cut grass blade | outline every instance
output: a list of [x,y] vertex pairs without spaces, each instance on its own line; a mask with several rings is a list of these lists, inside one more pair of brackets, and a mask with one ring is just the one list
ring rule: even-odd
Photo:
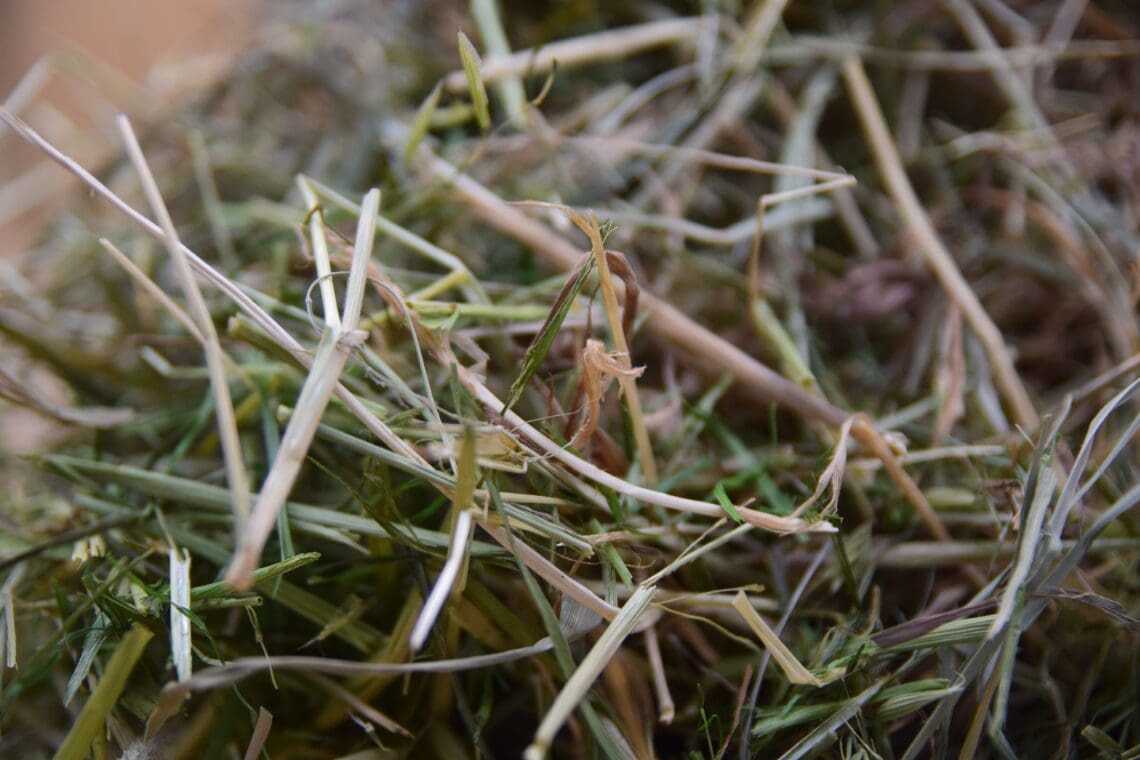
[[410,647],[413,653],[421,649],[448,596],[455,590],[461,591],[462,585],[455,589],[456,581],[467,558],[467,551],[473,520],[470,510],[475,478],[474,444],[470,436],[465,436],[462,443],[457,480],[459,484],[456,491],[454,506],[456,517],[446,561],[427,599],[410,637]]
[[273,718],[272,714],[262,706],[258,712],[258,718],[244,756],[244,760],[255,760],[261,755],[265,742],[269,735],[272,726]]
[[243,458],[234,411],[225,369],[225,359],[209,309],[198,286],[170,215],[128,119],[122,114],[117,120],[119,130],[153,213],[158,218],[169,255],[174,263],[183,290],[190,305],[194,321],[202,337],[210,379],[211,390],[215,400],[215,409],[235,518],[235,534],[242,540],[250,514],[248,479]]
[[942,242],[921,205],[905,172],[873,90],[860,61],[850,56],[842,65],[843,75],[879,170],[904,222],[919,244],[920,252],[949,295],[957,303],[970,326],[985,347],[987,356],[996,373],[996,380],[1017,420],[1027,430],[1035,430],[1039,421],[1037,413],[1014,365],[1001,334],[962,275],[951,255]]

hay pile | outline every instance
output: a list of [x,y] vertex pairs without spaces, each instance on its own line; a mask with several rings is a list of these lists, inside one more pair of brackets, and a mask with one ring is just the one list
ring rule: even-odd
[[83,180],[88,192],[59,217],[1,292],[0,332],[13,361],[0,375],[3,398],[53,421],[49,447],[29,459],[8,457],[0,550],[5,666],[0,692],[0,752],[22,757],[409,757],[1139,756],[1137,630],[1137,297],[1140,292],[1140,42],[1126,3],[790,4],[774,0],[697,16],[683,3],[471,4],[342,2],[268,7],[260,39],[223,79],[204,83],[177,110],[113,132],[124,152],[88,175],[8,109],[4,142],[23,137]]

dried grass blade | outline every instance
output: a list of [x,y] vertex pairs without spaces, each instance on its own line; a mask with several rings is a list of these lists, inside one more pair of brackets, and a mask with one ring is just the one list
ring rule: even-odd
[[258,712],[258,718],[244,756],[244,760],[256,760],[261,754],[265,742],[268,738],[272,726],[273,718],[271,713],[262,706]]
[[276,457],[257,498],[247,529],[236,549],[233,561],[226,574],[226,581],[236,590],[248,590],[252,585],[252,573],[258,563],[261,552],[277,519],[278,512],[288,496],[300,469],[321,416],[333,392],[348,356],[347,348],[332,330],[328,330],[322,338],[308,376],[302,387],[295,411],[287,426]]
[[188,680],[192,674],[191,620],[185,611],[190,609],[191,601],[190,572],[191,560],[189,552],[182,548],[171,547],[169,562],[170,584],[170,634],[172,658],[178,681]]
[[791,516],[798,517],[816,504],[826,490],[830,487],[831,495],[824,507],[818,511],[822,514],[827,515],[835,513],[846,468],[847,456],[847,446],[852,426],[855,421],[855,417],[849,419],[840,426],[838,437],[831,460],[819,477],[816,487],[811,496],[799,505],[793,512]]
[[206,338],[190,316],[121,250],[105,238],[100,238],[99,242],[104,249],[131,277],[138,285],[162,305],[175,320],[200,344],[205,345]]
[[878,168],[904,222],[914,237],[927,263],[949,295],[959,306],[971,328],[985,347],[987,356],[994,368],[998,385],[1014,413],[1018,423],[1028,430],[1035,430],[1040,419],[1021,380],[1001,334],[962,275],[950,253],[942,242],[916,195],[903,167],[875,94],[859,59],[849,56],[842,65],[843,75]]
[[653,678],[653,682],[658,708],[659,722],[664,725],[670,725],[675,717],[675,705],[667,681],[656,626],[651,626],[644,631],[646,647],[649,663]]
[[373,248],[381,200],[380,191],[374,188],[365,194],[359,215],[351,262],[342,318],[343,328],[347,337],[357,328],[361,315],[368,268]]
[[[410,636],[410,649],[416,653],[421,649],[445,602],[452,592],[466,556],[466,548],[470,538],[473,519],[468,508],[458,512],[446,561],[437,580],[424,604],[422,611]],[[461,457],[460,472],[463,472],[464,464]],[[472,456],[469,467],[474,468],[474,460]]]
[[[0,601],[2,605],[0,612],[3,617],[4,626],[0,633],[0,648],[3,654],[3,667],[15,670],[18,666],[17,637],[15,617],[16,613],[13,590],[22,580],[26,572],[27,564],[18,564],[13,571],[9,574],[0,590]],[[73,692],[69,691],[68,697],[64,699],[64,704],[68,703]]]
[[821,687],[826,684],[810,672],[795,656],[754,609],[743,591],[738,591],[732,605],[760,640],[791,683]]
[[340,313],[332,277],[331,264],[323,217],[323,211],[311,186],[304,176],[298,175],[296,182],[306,206],[306,215],[309,232],[311,250],[317,273],[319,290],[321,295],[323,320],[327,329],[336,330],[341,328]]
[[414,738],[413,734],[402,725],[381,712],[351,691],[337,683],[323,676],[316,674],[309,674],[310,678],[337,699],[341,700],[353,711],[365,717],[390,732],[410,738]]
[[546,637],[530,646],[470,657],[406,663],[398,662],[365,662],[313,656],[291,656],[245,657],[236,659],[224,664],[201,670],[185,683],[170,682],[164,687],[148,725],[155,720],[155,716],[165,713],[167,718],[175,713],[169,711],[172,706],[176,709],[190,693],[222,687],[266,670],[313,672],[345,677],[366,677],[370,678],[416,674],[455,673],[492,667],[536,656],[552,650],[551,638]]
[[589,589],[565,573],[533,549],[514,538],[501,526],[495,525],[485,520],[480,520],[479,525],[505,548],[512,553],[534,573],[583,607],[594,612],[604,619],[611,620],[616,616],[619,610],[599,597]]
[[350,351],[362,341],[366,334],[355,329],[360,315],[368,261],[370,257],[379,203],[379,192],[373,189],[366,196],[358,226],[345,301],[344,311],[339,328],[327,326],[289,422],[276,457],[259,495],[246,533],[236,548],[234,558],[226,574],[226,579],[235,589],[248,590],[252,584],[252,574],[262,550],[293,485],[328,402],[336,390]]
[[533,741],[524,753],[525,760],[541,760],[546,754],[555,736],[573,710],[584,698],[589,688],[616,653],[627,636],[636,630],[637,625],[652,602],[656,589],[652,586],[641,586],[633,593],[568,680],[539,725]]
[[117,123],[129,156],[139,177],[144,193],[161,227],[165,244],[176,269],[192,315],[201,334],[206,339],[203,343],[213,396],[227,479],[231,493],[235,533],[239,541],[243,537],[250,514],[248,478],[244,464],[234,411],[225,369],[224,354],[208,307],[194,277],[190,264],[156,182],[127,117],[120,114]]

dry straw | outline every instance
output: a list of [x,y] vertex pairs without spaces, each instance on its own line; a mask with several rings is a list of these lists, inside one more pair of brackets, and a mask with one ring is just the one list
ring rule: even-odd
[[[53,444],[30,460],[0,459],[8,486],[0,548],[0,724],[6,745],[30,756],[132,753],[347,756],[480,754],[757,757],[957,755],[1137,754],[1135,660],[1121,644],[1140,631],[1130,570],[1137,552],[1135,251],[1135,112],[1126,93],[1140,33],[1108,5],[952,1],[820,9],[774,0],[684,19],[648,6],[567,3],[555,14],[476,0],[458,37],[406,18],[464,16],[447,1],[404,9],[354,0],[336,5],[273,5],[267,42],[168,118],[106,71],[61,55],[37,64],[0,108],[0,151],[23,139],[49,159],[0,182],[0,225],[56,194],[70,172],[93,200],[61,214],[27,265],[0,268],[0,396],[51,421]],[[60,112],[42,107],[55,78],[150,108],[138,135],[120,118],[127,158],[93,170]]]

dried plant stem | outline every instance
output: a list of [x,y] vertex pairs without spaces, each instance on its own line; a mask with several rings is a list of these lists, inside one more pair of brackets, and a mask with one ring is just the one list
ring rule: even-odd
[[323,220],[323,213],[313,189],[303,176],[298,176],[297,185],[301,192],[306,208],[312,254],[316,268],[323,307],[323,318],[327,329],[341,330],[341,322],[332,277],[330,258]]
[[[806,391],[759,362],[723,338],[694,322],[677,308],[643,290],[640,301],[652,314],[645,327],[669,346],[685,352],[707,368],[714,367],[733,376],[745,389],[766,401],[772,401],[782,405],[809,421],[819,421],[837,429],[852,415],[822,398]],[[436,178],[450,181],[455,191],[470,207],[474,213],[492,226],[529,246],[550,263],[565,271],[571,271],[579,264],[581,255],[574,246],[556,235],[544,225],[519,211],[487,188],[422,146],[417,153],[421,165]],[[889,475],[927,524],[931,526],[938,518],[921,492],[869,423],[855,426],[852,435],[882,458]],[[559,456],[567,454],[551,443]],[[613,477],[599,470],[607,478]]]
[[422,647],[451,592],[466,557],[466,549],[472,526],[472,514],[470,510],[461,510],[457,516],[445,564],[423,607],[409,638],[409,646],[412,652],[418,652]]
[[[50,143],[29,126],[4,108],[0,107],[0,120],[21,138],[41,151],[67,171],[77,177],[96,194],[108,202],[150,235],[162,243],[166,235],[160,227],[123,200],[78,163]],[[283,328],[235,283],[212,267],[184,244],[179,243],[180,248],[197,274],[216,287],[235,303],[261,329],[276,343],[295,357],[306,368],[311,367],[311,359],[296,339]],[[426,462],[416,450],[393,432],[345,386],[337,384],[336,395],[346,406],[369,430],[394,451],[426,466]]]
[[901,466],[877,430],[865,415],[857,415],[852,430],[852,435],[858,437],[883,463],[885,468],[897,484],[901,484],[894,471],[901,472],[907,484],[904,488],[904,494],[915,508],[918,515],[932,535],[943,541],[951,540],[951,536],[923,493],[911,479],[902,471]]
[[308,673],[308,677],[351,711],[367,718],[372,722],[390,732],[410,738],[415,736],[403,726],[375,708],[351,690],[324,676],[316,673]]
[[[745,353],[728,341],[694,322],[671,304],[643,291],[640,301],[653,316],[644,323],[647,329],[671,347],[687,353],[699,362],[730,373],[746,388],[767,401],[775,401],[808,420],[820,420],[838,428],[849,415],[826,401],[807,393]],[[496,228],[528,246],[554,266],[571,272],[581,260],[581,254],[576,247],[559,237],[544,225],[513,207],[490,190],[424,147],[416,153],[422,166],[438,179],[449,180],[455,191],[477,216]],[[623,287],[618,289],[619,297],[624,291]]]
[[1018,423],[1027,430],[1035,430],[1040,420],[1009,354],[1001,334],[958,269],[950,253],[943,244],[918,199],[906,174],[873,90],[860,60],[849,56],[843,63],[843,75],[878,168],[907,228],[916,241],[925,260],[949,295],[960,307],[965,318],[981,342],[995,371],[997,383],[1010,406]]
[[586,219],[586,231],[591,241],[591,246],[598,272],[605,311],[619,366],[626,371],[617,373],[616,378],[627,402],[631,424],[637,445],[642,478],[649,485],[655,485],[658,479],[657,469],[650,440],[644,421],[644,417],[635,378],[628,370],[632,369],[630,352],[623,325],[623,318],[616,294],[614,281],[596,218],[590,213]]
[[[520,437],[543,456],[553,459],[580,476],[637,500],[670,509],[713,517],[722,517],[724,513],[720,506],[657,491],[632,484],[605,471],[567,451],[529,424],[514,412],[508,411],[503,417],[505,424],[512,433]],[[746,522],[761,528],[782,534],[805,532],[834,532],[835,528],[825,521],[812,522],[769,514],[744,507],[737,508]],[[458,378],[471,395],[488,409],[495,413],[503,409],[503,402],[490,391],[472,371],[457,365]]]
[[[626,58],[641,51],[692,39],[700,33],[699,17],[683,17],[646,23],[555,42],[538,49],[519,50],[507,56],[489,56],[480,67],[481,80],[487,84],[524,74],[541,75],[549,72],[556,61],[559,67],[569,67],[584,63]],[[466,90],[467,84],[464,70],[450,72],[444,80],[446,88],[453,93]]]
[[[247,590],[252,586],[253,574],[264,546],[298,474],[323,413],[334,391],[351,350],[368,335],[357,329],[366,281],[367,267],[371,254],[380,199],[378,190],[372,190],[365,196],[355,241],[343,314],[337,322],[326,321],[326,329],[271,468],[257,498],[247,531],[237,546],[233,561],[226,574],[226,582],[237,590]],[[327,299],[324,305],[326,312],[336,309],[335,293],[322,293]]]
[[667,681],[656,626],[650,626],[644,632],[647,655],[653,678],[653,683],[658,705],[659,721],[665,725],[670,725],[675,717],[675,705]]
[[258,717],[254,730],[244,755],[244,760],[255,760],[260,757],[265,743],[268,738],[272,726],[273,718],[271,713],[262,706],[259,710]]
[[519,558],[530,570],[567,596],[606,620],[613,620],[620,610],[600,598],[592,591],[558,568],[536,551],[521,541],[513,541],[503,528],[487,519],[479,517],[479,525],[501,545],[510,552],[515,552]]
[[240,541],[244,535],[250,513],[249,488],[225,366],[224,354],[209,309],[194,277],[191,267],[159,189],[127,117],[120,114],[117,123],[128,154],[138,174],[145,196],[162,229],[165,244],[173,262],[190,309],[190,313],[198,328],[205,354],[228,483],[232,499],[235,537]]
[[1052,148],[1059,144],[1047,120],[1036,102],[1030,88],[1000,47],[977,9],[965,0],[943,0],[942,4],[957,21],[962,30],[978,51],[988,56],[989,65],[985,68],[994,76],[996,84],[1000,87],[1010,102],[1023,125],[1034,130]]
[[158,301],[179,324],[200,344],[205,345],[206,338],[190,316],[185,311],[121,250],[105,238],[101,238],[99,242],[106,252],[130,275],[137,285]]
[[636,629],[640,620],[649,608],[654,596],[655,588],[651,586],[638,588],[613,619],[564,686],[539,725],[532,743],[524,753],[525,760],[541,760],[546,754],[557,733],[573,710],[585,696],[589,688],[617,652],[625,638]]

